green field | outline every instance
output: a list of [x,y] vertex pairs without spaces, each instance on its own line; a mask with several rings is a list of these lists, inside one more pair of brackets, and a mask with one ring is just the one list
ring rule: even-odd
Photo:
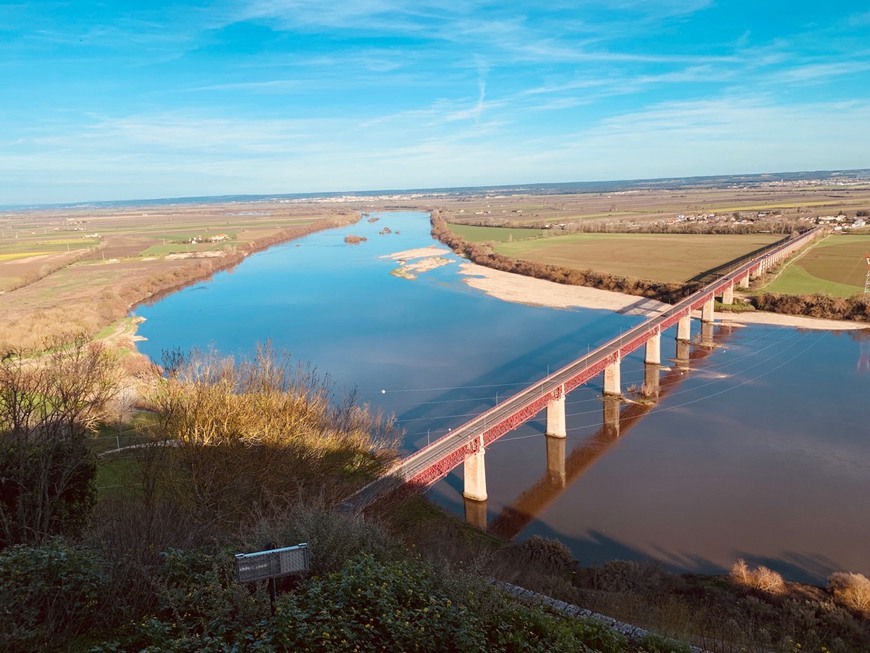
[[838,297],[847,297],[863,292],[867,271],[867,256],[870,252],[870,235],[834,235],[822,240],[802,256],[790,263],[775,280],[763,288],[764,291],[788,294],[826,293]]
[[781,236],[769,234],[736,235],[656,234],[590,234],[584,233],[509,242],[502,241],[494,247],[497,253],[514,258],[578,269],[587,269],[621,276],[667,282],[684,282],[780,240]]
[[469,242],[484,242],[488,241],[499,242],[509,242],[532,239],[539,239],[550,232],[539,229],[473,226],[458,224],[450,224],[450,230],[459,235]]

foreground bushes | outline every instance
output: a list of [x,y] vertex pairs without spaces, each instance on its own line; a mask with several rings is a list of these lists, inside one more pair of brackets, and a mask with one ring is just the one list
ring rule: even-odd
[[518,651],[533,650],[616,653],[627,650],[626,640],[603,626],[558,618],[535,608],[522,606],[478,577],[458,577],[418,561],[380,561],[366,554],[349,560],[340,571],[303,582],[295,593],[284,594],[277,602],[275,616],[271,616],[262,591],[250,592],[234,583],[228,566],[202,554],[171,552],[163,574],[162,610],[149,618],[137,621],[128,637],[99,646],[96,651],[155,651],[202,652],[236,650],[279,651],[305,650],[312,651]]
[[40,546],[15,545],[0,552],[0,651],[33,651],[50,650],[65,640],[93,629],[97,620],[101,599],[108,588],[102,562],[90,549],[58,539],[53,539]]
[[588,651],[616,652],[626,650],[628,645],[623,638],[601,625],[557,618],[539,609],[520,605],[478,577],[471,575],[460,577],[415,561],[383,564],[367,556],[348,562],[341,573],[307,583],[296,595],[289,595],[281,600],[275,630],[276,643],[285,650],[338,651],[531,651],[536,650],[581,652]]
[[[372,524],[348,515],[298,508],[278,519],[256,524],[244,539],[184,550],[171,548],[137,567],[142,585],[135,585],[115,572],[136,557],[132,551],[98,554],[95,549],[55,539],[36,547],[15,546],[0,552],[0,651],[90,650],[94,653],[122,652],[327,651],[600,651],[605,653],[677,651],[673,643],[653,636],[634,644],[600,624],[565,619],[515,601],[475,572],[409,557],[406,547]],[[830,581],[831,595],[820,589],[787,585],[783,594],[771,594],[721,578],[669,576],[651,563],[622,562],[577,574],[585,579],[572,600],[628,621],[680,639],[690,636],[707,650],[793,653],[797,641],[806,650],[846,653],[866,651],[870,635],[870,620],[859,618],[856,603],[848,610],[834,604],[865,596],[866,578],[857,574],[835,574]],[[311,578],[285,580],[272,617],[264,583],[246,587],[235,582],[233,553],[260,549],[262,537],[281,536],[280,545],[308,541],[315,566]],[[556,575],[568,571],[562,549],[538,538],[532,546],[510,545],[509,559],[516,565],[532,566]],[[594,591],[581,589],[587,583],[598,586]]]

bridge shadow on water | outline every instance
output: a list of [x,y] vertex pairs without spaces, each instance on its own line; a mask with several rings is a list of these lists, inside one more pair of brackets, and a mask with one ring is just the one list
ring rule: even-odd
[[[549,471],[501,511],[489,524],[487,529],[497,535],[509,539],[514,538],[536,519],[575,482],[618,442],[624,439],[629,430],[647,414],[656,408],[658,402],[677,388],[686,377],[686,371],[709,356],[715,346],[725,341],[731,329],[721,330],[710,346],[696,346],[691,349],[687,358],[659,379],[657,398],[653,400],[628,403],[619,410],[618,424],[603,424],[594,434],[580,442],[567,454],[564,464],[564,473],[554,474]],[[603,401],[617,401],[612,398]]]
[[[461,424],[525,387],[546,377],[549,372],[553,372],[607,341],[622,327],[628,329],[635,324],[615,322],[612,312],[607,312],[569,332],[556,334],[545,340],[540,333],[530,334],[530,340],[534,337],[535,346],[499,365],[464,381],[461,387],[445,389],[430,397],[425,401],[396,415],[398,424],[406,430],[406,446],[414,450],[426,443],[426,431],[431,430],[433,440]],[[462,407],[448,412],[462,413],[445,417],[445,406]]]

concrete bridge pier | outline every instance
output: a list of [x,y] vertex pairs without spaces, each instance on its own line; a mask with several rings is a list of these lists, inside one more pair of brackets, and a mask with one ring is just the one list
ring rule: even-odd
[[750,286],[750,275],[748,272],[745,276],[738,280],[737,287],[742,288],[748,289]]
[[464,510],[466,522],[478,529],[485,531],[487,527],[487,505],[486,501],[480,501],[464,498]]
[[722,295],[722,304],[733,304],[734,300],[734,284],[731,284],[725,288]]
[[654,364],[646,363],[644,370],[644,382],[642,388],[642,394],[645,398],[656,399],[658,398],[660,386],[660,368],[658,364]]
[[709,323],[714,321],[714,299],[712,295],[708,300],[705,301],[702,307],[702,311],[701,318],[702,323]]
[[676,353],[675,358],[678,368],[687,368],[690,360],[690,343],[685,340],[678,340],[676,344]]
[[661,365],[661,335],[660,331],[658,331],[648,339],[645,346],[645,363],[649,365]]
[[702,322],[701,337],[701,345],[708,347],[714,347],[713,335],[714,337],[714,329],[715,325],[711,322]]
[[566,437],[557,437],[547,434],[546,439],[547,470],[549,482],[559,488],[564,488],[566,484]]
[[479,437],[477,450],[466,457],[464,461],[464,486],[463,497],[468,500],[479,502],[485,502],[487,498],[485,466],[485,453],[482,433]]
[[604,415],[603,420],[604,430],[607,435],[611,437],[618,437],[620,433],[620,416],[621,402],[619,398],[614,396],[605,396],[603,399],[603,411]]
[[691,338],[691,316],[687,314],[679,319],[677,326],[677,333],[676,338],[678,342],[688,342]]
[[548,402],[546,416],[546,435],[558,438],[566,438],[566,423],[565,398],[564,385],[559,388],[559,397]]
[[617,359],[605,367],[604,374],[604,385],[603,394],[606,396],[612,396],[621,397],[621,390],[620,367],[621,362],[617,354]]

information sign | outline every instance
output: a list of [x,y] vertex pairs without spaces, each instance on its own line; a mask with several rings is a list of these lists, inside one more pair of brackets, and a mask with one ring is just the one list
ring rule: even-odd
[[306,571],[310,569],[308,546],[306,542],[295,546],[281,548],[246,554],[235,554],[237,569],[237,582],[242,583],[248,583],[275,578]]

